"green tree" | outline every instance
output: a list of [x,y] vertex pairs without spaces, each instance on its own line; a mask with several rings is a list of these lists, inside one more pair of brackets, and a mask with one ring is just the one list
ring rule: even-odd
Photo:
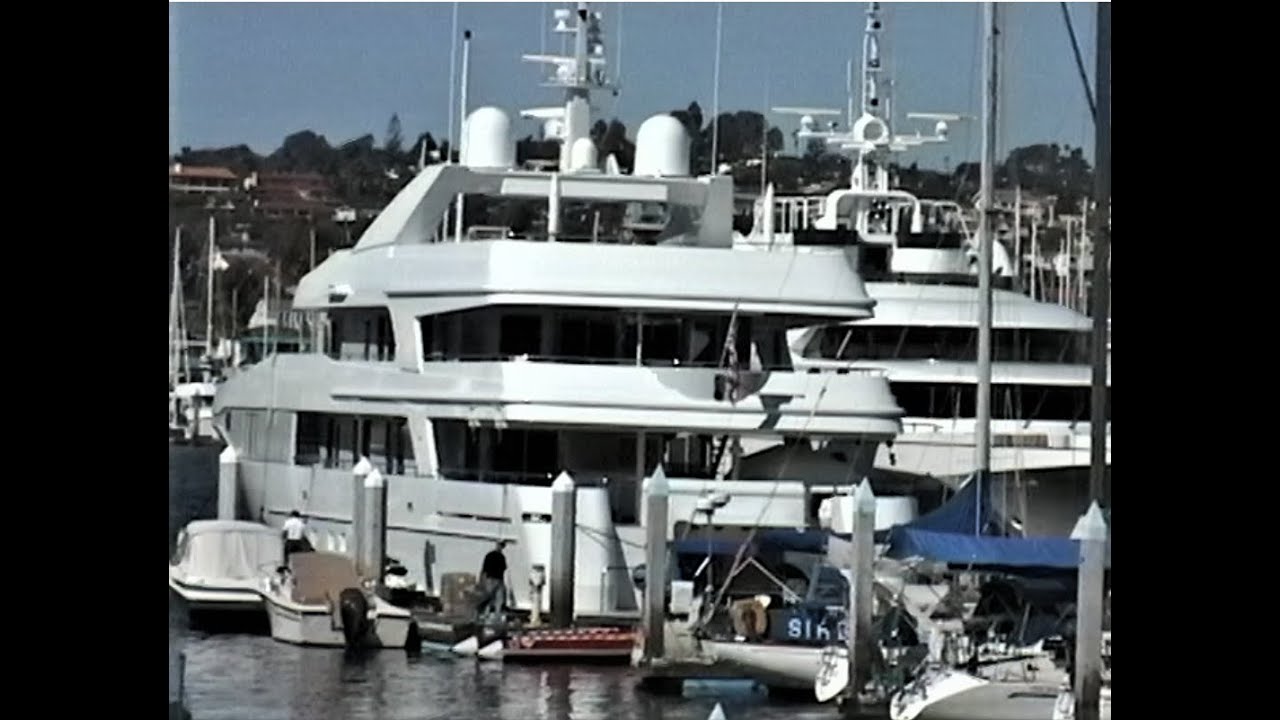
[[402,133],[401,122],[396,113],[393,113],[389,121],[383,148],[394,157],[399,156],[402,151]]

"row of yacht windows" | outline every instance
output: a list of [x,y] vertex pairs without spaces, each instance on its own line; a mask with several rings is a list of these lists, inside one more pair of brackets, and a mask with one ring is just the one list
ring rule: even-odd
[[[500,306],[454,312],[421,318],[423,353],[427,361],[452,360],[542,360],[555,362],[710,367],[730,365],[733,358],[740,368],[776,369],[790,367],[782,329],[763,319],[741,316],[731,320],[729,315],[676,315],[597,308],[553,308],[518,306]],[[730,348],[731,325],[734,340]]]
[[354,467],[361,456],[368,457],[371,463],[384,473],[398,475],[416,475],[411,439],[406,418],[399,417],[299,412],[297,418],[293,463],[302,466],[318,466],[334,469],[348,469]]
[[246,460],[285,463],[308,467],[313,466],[338,469],[351,469],[362,455],[368,458],[375,467],[386,474],[415,475],[416,467],[406,418],[382,416],[237,409],[225,411],[221,421],[235,447]]
[[[1008,384],[992,384],[991,419],[1078,421],[1089,421],[1091,412],[1091,387],[1069,387]],[[898,403],[909,417],[946,418],[970,418],[976,416],[977,385],[965,384],[897,382],[892,384],[892,391]],[[1110,405],[1111,389],[1107,388],[1106,418],[1110,419]]]
[[558,432],[518,428],[471,428],[464,420],[437,420],[432,422],[442,475],[451,479],[481,481],[494,481],[549,486],[563,467]]
[[[960,361],[975,361],[977,348],[977,329],[972,327],[862,326],[827,326],[814,334],[803,350],[806,358],[850,360],[930,359]],[[1076,331],[999,328],[992,331],[993,360],[1007,362],[1079,364],[1088,363],[1089,332]]]
[[324,346],[326,355],[336,360],[348,360],[390,362],[395,359],[396,343],[389,311],[385,308],[329,310]]

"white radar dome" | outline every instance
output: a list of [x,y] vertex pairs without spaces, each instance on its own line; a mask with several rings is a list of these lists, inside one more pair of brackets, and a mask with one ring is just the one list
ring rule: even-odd
[[852,129],[854,137],[860,142],[865,143],[879,144],[888,140],[888,127],[881,119],[869,114],[864,114],[855,121]]
[[511,120],[503,110],[495,107],[487,106],[476,109],[467,117],[462,163],[473,168],[498,169],[511,169],[515,163],[515,144],[513,140]]
[[564,125],[562,120],[558,118],[550,118],[544,121],[542,131],[544,140],[557,140],[561,138],[563,133]]
[[682,123],[673,116],[664,114],[651,117],[642,124],[636,136],[635,164],[634,175],[656,177],[689,176],[689,164],[690,138]]
[[598,153],[594,142],[587,136],[576,139],[571,148],[570,161],[572,171],[577,171],[598,169]]

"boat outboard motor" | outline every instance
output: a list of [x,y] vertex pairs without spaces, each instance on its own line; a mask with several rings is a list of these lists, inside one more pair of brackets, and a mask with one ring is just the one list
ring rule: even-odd
[[360,645],[370,632],[370,625],[368,617],[369,604],[364,592],[357,588],[346,588],[339,594],[339,610],[346,647],[350,649]]

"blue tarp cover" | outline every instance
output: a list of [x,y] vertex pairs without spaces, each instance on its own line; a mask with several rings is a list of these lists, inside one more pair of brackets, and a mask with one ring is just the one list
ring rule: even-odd
[[[883,537],[889,543],[888,556],[899,559],[918,557],[949,564],[994,567],[1021,568],[1076,569],[1079,563],[1079,542],[1066,537],[1013,538],[1001,536],[1002,521],[989,500],[986,489],[972,478],[951,499],[935,510],[909,523],[891,528]],[[1110,566],[1110,548],[1106,566]]]
[[[887,556],[899,559],[915,557],[957,565],[1011,568],[1076,569],[1079,559],[1079,543],[1066,537],[1016,538],[1002,536],[1003,521],[990,499],[986,488],[972,478],[951,498],[937,509],[910,522],[876,534],[876,542],[889,544]],[[754,536],[746,553],[790,551],[794,552],[825,553],[831,532],[817,529],[805,530],[762,528]],[[673,544],[675,553],[705,556],[709,554],[734,556],[740,549],[742,540],[713,539],[709,541],[695,530],[690,536]],[[1106,565],[1110,567],[1110,548]],[[848,534],[838,534],[848,540]]]
[[922,557],[935,561],[961,565],[1074,569],[1079,565],[1079,546],[1077,541],[1065,537],[1017,538],[967,535],[933,531],[902,526],[891,529],[889,556],[897,558]]

